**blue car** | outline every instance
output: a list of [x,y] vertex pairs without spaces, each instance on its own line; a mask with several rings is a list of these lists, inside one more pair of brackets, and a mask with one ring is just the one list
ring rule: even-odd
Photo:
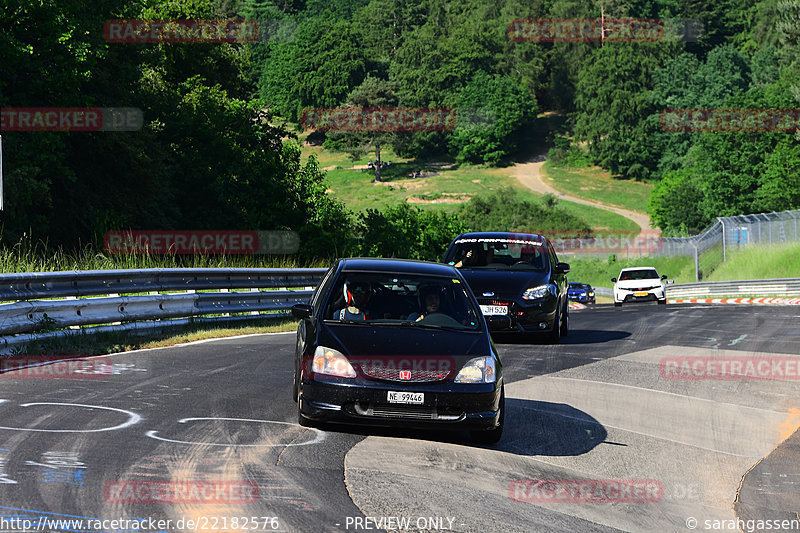
[[568,298],[569,300],[587,304],[591,303],[595,303],[595,294],[593,289],[590,284],[574,283],[569,283],[568,294]]

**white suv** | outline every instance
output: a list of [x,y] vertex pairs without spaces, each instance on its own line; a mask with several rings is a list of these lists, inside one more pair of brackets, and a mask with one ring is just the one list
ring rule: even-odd
[[615,284],[613,289],[615,306],[621,306],[624,302],[647,301],[655,300],[660,304],[666,304],[664,280],[668,279],[666,275],[660,276],[654,267],[650,267],[622,268],[618,278],[610,278]]

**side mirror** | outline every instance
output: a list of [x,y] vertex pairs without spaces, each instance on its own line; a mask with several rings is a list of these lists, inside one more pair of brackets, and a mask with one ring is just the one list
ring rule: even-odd
[[666,275],[662,275],[661,278],[661,280],[665,280],[669,277]]
[[614,278],[611,278],[611,281],[615,283],[617,282],[617,278],[616,277],[612,277]]
[[556,264],[555,269],[555,273],[560,274],[566,274],[570,272],[570,265],[567,263],[560,262]]
[[303,303],[299,303],[292,306],[291,311],[294,318],[301,319],[306,319],[311,317],[312,313],[312,306],[308,304]]
[[489,315],[485,317],[488,325],[490,329],[507,329],[511,327],[511,318],[506,315]]

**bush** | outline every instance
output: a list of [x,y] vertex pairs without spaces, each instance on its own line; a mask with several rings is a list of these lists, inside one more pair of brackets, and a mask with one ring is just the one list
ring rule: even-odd
[[507,187],[497,191],[494,195],[474,197],[459,210],[459,217],[464,223],[469,231],[514,231],[546,234],[556,232],[560,237],[587,236],[592,233],[585,221],[560,208],[557,199],[551,195],[545,196],[541,203],[520,199],[514,189]]
[[399,204],[381,211],[370,209],[359,215],[354,229],[359,239],[353,250],[355,255],[371,257],[394,257],[438,261],[446,248],[455,236],[465,231],[465,226],[456,216],[430,211],[423,211],[407,204]]

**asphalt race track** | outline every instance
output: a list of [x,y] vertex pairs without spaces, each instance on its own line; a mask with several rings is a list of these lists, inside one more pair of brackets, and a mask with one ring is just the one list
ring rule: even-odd
[[[0,531],[22,531],[20,519],[46,525],[38,531],[135,531],[133,519],[142,519],[138,530],[157,531],[387,531],[738,531],[734,528],[706,528],[726,521],[796,519],[800,501],[800,439],[800,395],[796,379],[711,379],[679,379],[664,373],[664,359],[714,357],[769,361],[773,367],[800,357],[800,308],[780,307],[639,304],[616,308],[602,305],[571,312],[569,336],[560,345],[522,344],[499,338],[507,395],[506,431],[501,442],[491,448],[471,445],[467,434],[343,428],[304,429],[296,425],[296,408],[291,396],[294,334],[257,335],[109,356],[113,374],[55,375],[40,368],[0,374]],[[647,490],[610,501],[582,501],[567,489],[581,483],[594,487],[645,486]],[[154,488],[170,482],[216,487],[208,494],[170,498]],[[100,520],[126,520],[125,527],[97,526]],[[52,520],[85,521],[57,525]],[[529,480],[550,480],[547,486]]]

